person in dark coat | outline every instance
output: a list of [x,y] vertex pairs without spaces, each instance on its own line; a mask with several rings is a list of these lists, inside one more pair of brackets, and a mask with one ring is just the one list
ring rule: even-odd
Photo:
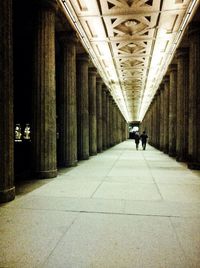
[[139,132],[135,132],[135,136],[134,139],[135,137],[136,150],[138,150],[139,143],[140,141],[140,137]]
[[140,138],[142,142],[142,146],[144,151],[146,149],[146,145],[148,137],[145,131],[144,130],[140,137]]

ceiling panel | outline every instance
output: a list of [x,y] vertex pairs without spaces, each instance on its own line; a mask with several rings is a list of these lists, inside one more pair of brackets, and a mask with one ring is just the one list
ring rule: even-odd
[[71,13],[70,19],[74,21],[78,30],[85,47],[92,56],[94,63],[99,70],[106,84],[110,89],[111,93],[118,104],[127,121],[134,121],[141,120],[145,113],[156,91],[160,81],[169,63],[175,48],[181,35],[180,28],[184,23],[188,11],[191,5],[195,5],[196,0],[67,0],[60,0]]

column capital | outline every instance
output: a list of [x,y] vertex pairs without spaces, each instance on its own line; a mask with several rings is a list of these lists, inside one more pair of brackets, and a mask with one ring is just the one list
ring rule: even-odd
[[54,9],[52,10],[56,11],[58,10],[58,6],[56,0],[36,0],[35,3],[38,7],[46,9]]
[[184,57],[189,55],[189,48],[187,47],[181,47],[176,50],[176,54],[175,55],[177,59],[181,57]]
[[97,75],[97,69],[94,67],[89,67],[88,72],[89,74],[93,75]]
[[77,60],[80,61],[84,61],[88,63],[89,63],[89,59],[90,59],[88,54],[86,53],[80,53],[82,54],[77,54]]
[[164,84],[168,82],[169,82],[169,75],[165,75],[163,78],[163,82]]
[[168,68],[169,72],[177,71],[177,64],[170,64]]
[[162,81],[159,86],[159,91],[161,92],[164,88],[164,82]]
[[98,75],[97,76],[96,83],[101,84],[102,86],[103,82],[102,78]]
[[113,99],[113,97],[110,92],[109,97],[112,102]]
[[78,41],[76,34],[74,31],[62,31],[58,33],[58,37],[59,39],[63,44],[64,45],[68,45],[74,43],[76,44]]
[[108,91],[109,91],[106,85],[104,83],[102,87],[103,91],[107,92]]
[[159,96],[161,91],[160,87],[159,87],[156,92],[155,95],[158,96]]
[[199,35],[200,33],[200,26],[199,22],[195,21],[194,21],[189,24],[188,33],[189,37],[192,35],[196,34]]

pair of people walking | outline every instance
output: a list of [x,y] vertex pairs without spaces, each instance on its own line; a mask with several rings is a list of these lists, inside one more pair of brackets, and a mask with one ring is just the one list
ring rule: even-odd
[[136,132],[135,134],[135,138],[136,150],[138,150],[139,146],[140,138],[142,142],[142,147],[144,151],[146,149],[146,145],[148,137],[145,131],[143,131],[143,132],[140,136],[139,132]]

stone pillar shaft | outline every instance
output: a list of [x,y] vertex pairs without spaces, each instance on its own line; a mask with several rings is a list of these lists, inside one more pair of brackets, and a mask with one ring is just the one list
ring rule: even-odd
[[107,139],[106,140],[107,144],[107,148],[111,147],[110,146],[110,115],[109,98],[110,94],[109,91],[107,91],[106,96],[106,112],[107,110],[106,119],[106,123],[107,127],[106,132],[107,132],[106,135]]
[[33,157],[34,171],[38,178],[44,178],[55,177],[57,173],[56,144],[56,104],[55,81],[55,11],[51,5],[47,5],[46,0],[44,7],[42,1],[40,8],[38,11],[36,35],[35,39],[34,64],[34,77],[33,100],[33,109],[34,113],[33,122]]
[[164,87],[163,82],[160,86],[160,150],[163,151],[164,149]]
[[98,77],[97,81],[96,90],[97,90],[96,95],[96,102],[97,122],[97,152],[102,152],[102,139],[103,141],[102,132],[102,86],[103,82],[100,77],[99,79]]
[[156,95],[156,112],[157,116],[156,121],[156,130],[157,128],[156,135],[157,139],[156,140],[156,148],[160,149],[160,92],[159,89]]
[[102,128],[103,134],[103,149],[104,151],[107,147],[107,112],[106,97],[106,92],[107,90],[105,85],[103,85],[102,96],[102,124],[103,130]]
[[110,123],[109,126],[109,133],[110,137],[109,138],[110,142],[110,146],[113,146],[113,107],[112,102],[113,104],[113,99],[111,95],[110,94],[109,101],[109,119]]
[[83,55],[79,55],[77,63],[77,123],[78,145],[78,159],[83,160],[85,160],[89,158],[89,118],[88,107],[89,109],[88,102],[88,72],[89,58],[87,54],[81,54]]
[[13,132],[14,134],[13,117],[13,66],[12,43],[12,0],[2,0],[0,3],[0,62],[0,115],[1,113],[0,120],[0,202],[7,202],[12,200],[15,198],[14,175],[14,139]]
[[176,149],[177,123],[177,67],[175,64],[171,64],[169,68],[170,75],[170,79],[169,98],[169,155],[171,156],[175,156],[176,154]]
[[61,39],[62,45],[62,55],[61,78],[61,85],[59,97],[59,108],[58,106],[59,114],[59,162],[61,166],[67,166],[65,167],[75,166],[77,163],[77,122],[76,99],[76,39],[74,33],[62,33]]
[[90,68],[89,71],[89,154],[92,155],[96,155],[97,153],[97,129],[96,110],[96,74],[97,76],[96,68]]
[[177,59],[177,133],[176,152],[177,156],[176,157],[177,161],[183,161],[187,159],[188,155],[188,97],[189,75],[189,52],[188,48],[179,48],[176,55]]
[[191,23],[189,30],[190,53],[189,56],[189,161],[193,162],[198,163],[200,162],[200,120],[199,121],[200,113],[200,81],[199,77],[200,71],[200,30],[199,23],[197,22],[195,23]]
[[168,153],[169,149],[169,78],[167,75],[164,79],[164,153]]

